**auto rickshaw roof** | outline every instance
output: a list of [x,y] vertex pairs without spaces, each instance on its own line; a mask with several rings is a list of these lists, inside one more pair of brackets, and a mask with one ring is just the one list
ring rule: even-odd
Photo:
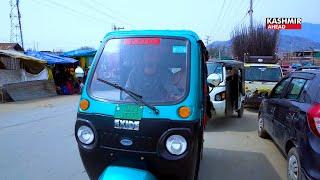
[[244,66],[243,62],[234,60],[210,60],[206,63],[220,63],[224,65],[222,66],[231,67],[238,67],[243,68]]
[[188,30],[134,30],[130,31],[116,31],[110,32],[106,34],[105,39],[109,37],[120,37],[145,36],[168,36],[179,37],[183,37],[187,38],[191,36],[195,38],[196,41],[200,40],[200,39],[196,33],[192,31]]

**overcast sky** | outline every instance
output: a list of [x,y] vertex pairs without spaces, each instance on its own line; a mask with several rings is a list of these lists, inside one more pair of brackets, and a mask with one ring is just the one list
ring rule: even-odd
[[[20,6],[22,17],[22,24],[25,48],[32,48],[38,44],[39,50],[49,50],[58,49],[69,50],[83,46],[91,46],[97,48],[99,41],[103,38],[106,33],[110,31],[113,23],[126,29],[187,29],[195,31],[202,39],[209,35],[213,41],[230,39],[230,33],[235,26],[241,24],[248,24],[249,20],[247,13],[249,6],[249,0],[139,0],[42,0],[20,0]],[[266,17],[299,17],[303,18],[303,22],[320,23],[320,15],[319,10],[320,4],[320,0],[253,0],[254,7],[254,11],[253,15],[255,22],[264,22]],[[9,15],[10,9],[9,0],[0,0],[0,42],[8,42],[10,39],[10,20]]]

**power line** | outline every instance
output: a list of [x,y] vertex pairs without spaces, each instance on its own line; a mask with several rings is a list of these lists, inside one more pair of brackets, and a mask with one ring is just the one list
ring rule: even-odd
[[[69,7],[59,3],[52,1],[48,0],[44,1],[36,0],[32,0],[35,1],[46,6],[48,6],[48,5],[55,8],[57,7],[65,11],[66,13],[67,11],[70,15],[70,13],[74,15],[85,17],[88,19],[93,20],[94,20],[100,23],[104,21],[104,22],[112,24],[111,23],[111,22],[104,20],[106,19],[102,19],[92,16],[91,16],[82,12]],[[47,4],[44,4],[45,3]]]
[[253,6],[254,7],[258,7],[258,4],[259,6],[261,1],[260,0],[255,0]]
[[243,25],[243,24],[245,21],[245,19],[248,15],[248,13],[246,13],[241,20],[240,22],[239,20],[239,24],[236,25],[239,26]]
[[[97,0],[92,0],[90,1],[94,2],[100,6],[98,7],[103,7],[103,8],[108,10],[109,12],[117,14],[121,14],[119,12],[112,9],[106,6],[104,6],[106,5]],[[118,16],[117,18],[126,22],[127,24],[129,20],[130,21],[127,17],[122,17],[118,15]],[[136,27],[130,23],[129,25],[134,26],[132,27]]]
[[216,30],[216,27],[219,27],[217,26],[220,20],[222,12],[223,12],[223,9],[225,4],[225,0],[223,0],[223,2],[218,15],[213,27],[213,30]]
[[95,10],[96,12],[97,13],[98,13],[112,19],[119,19],[117,20],[123,23],[128,25],[133,26],[132,24],[124,21],[116,17],[105,12],[100,9],[97,8],[97,6],[92,5],[85,0],[82,0],[83,4],[81,2],[80,5],[84,5],[82,6],[90,10]]
[[[83,16],[89,17],[95,19],[99,21],[101,21],[102,19],[97,18],[93,16],[91,16],[80,11],[74,9],[62,4],[58,3],[54,1],[48,0],[46,0],[47,2],[62,8],[70,11]],[[109,21],[105,21],[104,18],[103,21],[110,23]]]
[[[228,24],[226,21],[222,21],[223,22],[224,22],[223,26],[221,27],[219,33],[222,31],[223,32],[225,32],[228,27],[233,23],[232,21],[228,21]],[[231,17],[233,17],[234,12],[237,12],[233,10],[235,6],[236,7],[239,7],[235,5],[231,7],[229,12],[231,12],[230,15],[232,13]],[[224,18],[226,14],[226,12],[228,12],[227,10],[224,14],[223,19],[221,20],[224,20]],[[232,3],[227,4],[230,6],[228,6],[229,8]],[[230,0],[229,2],[231,2]]]
[[[228,3],[227,8],[223,16],[222,21],[223,22],[224,22],[222,26],[220,28],[218,32],[220,34],[221,32],[225,32],[228,28],[229,27],[230,27],[233,22],[232,21],[228,21],[228,24],[227,21],[224,20],[226,16],[227,12],[232,12],[229,14],[233,14],[231,15],[236,14],[233,12],[237,12],[233,10],[234,8],[238,7],[240,7],[235,4],[232,7],[231,5],[233,4],[232,1],[229,1],[229,5]],[[232,17],[234,16],[230,16]],[[241,4],[241,1],[240,2]]]
[[[233,12],[231,11],[232,7],[231,5],[233,4],[231,0],[230,0],[228,5],[227,6],[226,10],[223,15],[222,17],[222,21],[228,12]],[[230,9],[230,11],[227,10]],[[230,8],[231,6],[231,10]]]

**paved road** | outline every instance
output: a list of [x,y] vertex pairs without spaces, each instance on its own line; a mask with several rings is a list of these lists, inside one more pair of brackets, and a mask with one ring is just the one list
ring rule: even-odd
[[[75,118],[78,96],[61,96],[59,97],[14,103],[0,104],[0,179],[31,179],[35,180],[39,179],[72,179],[83,180],[88,179],[80,160],[77,149],[73,130]],[[267,179],[286,179],[286,162],[280,152],[270,140],[264,140],[257,137],[256,128],[256,113],[247,111],[242,119],[233,118],[217,120],[210,122],[205,134],[205,147],[203,160],[200,169],[200,180],[219,179]]]

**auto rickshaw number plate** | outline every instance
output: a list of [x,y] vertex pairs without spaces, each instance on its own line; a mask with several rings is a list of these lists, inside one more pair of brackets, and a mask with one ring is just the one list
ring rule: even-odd
[[116,106],[116,108],[114,116],[117,119],[124,119],[137,120],[141,120],[143,112],[143,107],[141,106],[136,105],[132,104],[120,104]]

